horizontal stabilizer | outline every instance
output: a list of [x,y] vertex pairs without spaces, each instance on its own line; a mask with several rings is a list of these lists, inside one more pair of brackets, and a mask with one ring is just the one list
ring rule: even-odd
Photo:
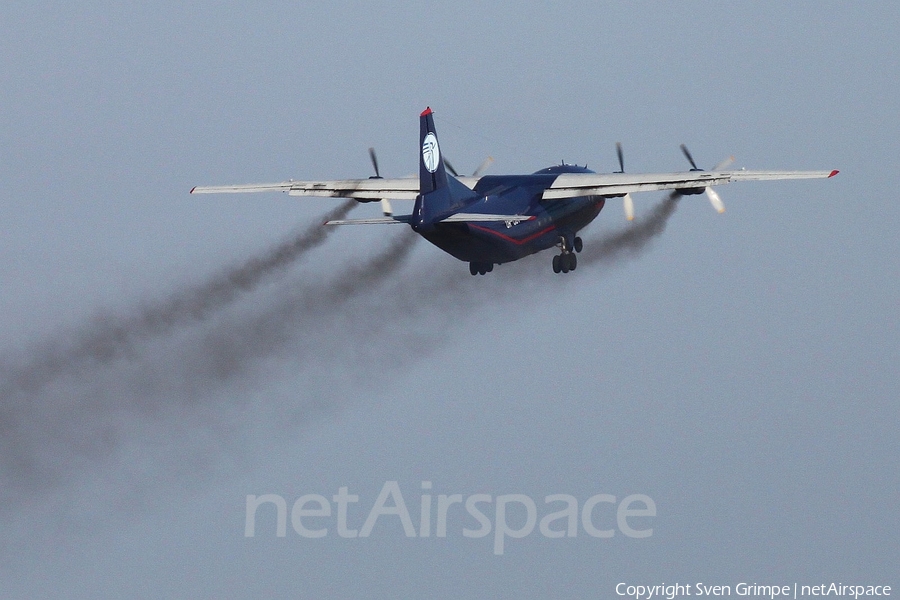
[[377,224],[408,224],[413,216],[411,215],[395,215],[390,216],[371,218],[355,219],[335,220],[331,220],[324,223],[324,225],[354,225]]
[[476,213],[457,213],[439,221],[442,223],[465,222],[506,222],[517,223],[534,219],[535,216],[517,215],[482,214]]
[[[440,223],[481,222],[506,222],[514,224],[534,219],[535,216],[517,215],[482,214],[474,213],[456,213],[440,221]],[[394,215],[388,216],[371,218],[355,219],[335,220],[327,221],[325,225],[387,224],[410,223],[413,215]]]

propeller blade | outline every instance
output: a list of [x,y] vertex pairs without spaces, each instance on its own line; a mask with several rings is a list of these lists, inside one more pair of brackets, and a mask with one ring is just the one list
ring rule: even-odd
[[694,170],[701,170],[697,166],[691,154],[687,148],[685,144],[681,144],[680,148]]
[[625,213],[626,218],[629,222],[634,220],[634,206],[632,198],[629,193],[624,195],[623,200],[623,205]]
[[734,162],[734,156],[730,156],[719,163],[712,169],[715,171],[721,171],[725,169],[729,166]]
[[488,156],[479,166],[472,174],[473,177],[478,177],[486,170],[487,170],[494,161],[492,157]]
[[459,178],[459,175],[455,168],[452,165],[447,158],[444,158],[443,160],[445,168],[454,176]]
[[705,192],[711,204],[716,211],[721,214],[725,212],[725,208],[723,203],[720,197],[716,191],[710,187],[705,188]]
[[[633,200],[630,194],[626,193],[623,198],[623,206],[626,218],[629,222],[634,220],[634,205]],[[624,155],[621,142],[617,142],[616,145],[617,156],[620,168],[619,173],[624,173]]]
[[369,153],[370,157],[375,173],[375,178],[381,178],[377,159],[375,151],[373,147],[369,147]]

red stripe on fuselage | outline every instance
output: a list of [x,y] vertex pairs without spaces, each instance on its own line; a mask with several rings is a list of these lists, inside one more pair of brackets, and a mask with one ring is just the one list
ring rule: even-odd
[[538,237],[547,233],[555,229],[555,225],[551,225],[544,229],[521,239],[514,238],[497,231],[481,226],[470,223],[469,227],[477,230],[495,235],[507,241],[520,245],[527,243]]

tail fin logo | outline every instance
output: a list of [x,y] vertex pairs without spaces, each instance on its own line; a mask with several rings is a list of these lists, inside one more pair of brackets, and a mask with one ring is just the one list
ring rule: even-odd
[[440,151],[435,133],[429,132],[425,137],[422,144],[422,154],[424,165],[429,173],[435,173],[438,167],[440,160]]

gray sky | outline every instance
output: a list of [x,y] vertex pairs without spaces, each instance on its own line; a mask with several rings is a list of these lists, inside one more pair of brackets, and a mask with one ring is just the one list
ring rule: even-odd
[[[378,253],[405,240],[399,228],[342,228],[326,244],[209,313],[133,339],[110,359],[82,361],[36,388],[3,391],[0,597],[614,597],[615,583],[899,584],[898,451],[898,209],[893,174],[899,169],[896,3],[754,2],[733,8],[711,3],[394,3],[257,3],[251,8],[200,2],[129,8],[113,2],[4,7],[0,21],[0,352],[4,377],[49,356],[68,356],[80,340],[136,318],[304,230],[341,202],[270,195],[189,197],[192,185],[369,176],[367,147],[376,146],[383,176],[415,173],[419,111],[432,106],[444,154],[463,172],[493,155],[492,173],[530,172],[565,159],[605,172],[616,169],[614,143],[622,141],[629,172],[685,169],[677,144],[686,143],[702,167],[732,154],[746,168],[842,170],[833,180],[737,184],[719,189],[728,211],[717,216],[703,196],[683,199],[663,234],[639,255],[555,277],[548,252],[473,279],[464,264],[420,240],[393,270]],[[397,517],[382,517],[368,539],[341,539],[333,530],[323,539],[276,538],[273,511],[260,510],[255,538],[244,537],[245,496],[278,493],[290,504],[304,494],[359,494],[350,525],[359,529],[385,481],[398,481],[417,528],[422,481],[432,481],[432,494],[526,494],[546,515],[545,495],[649,495],[658,509],[647,539],[575,537],[507,539],[503,556],[493,554],[493,536],[467,539],[460,530],[478,523],[454,512],[445,538],[406,538]],[[583,235],[586,244],[626,227],[620,203],[612,200]],[[649,211],[660,195],[635,195],[639,214]],[[614,526],[613,508],[598,508],[597,519]],[[353,215],[377,214],[373,204]]]

